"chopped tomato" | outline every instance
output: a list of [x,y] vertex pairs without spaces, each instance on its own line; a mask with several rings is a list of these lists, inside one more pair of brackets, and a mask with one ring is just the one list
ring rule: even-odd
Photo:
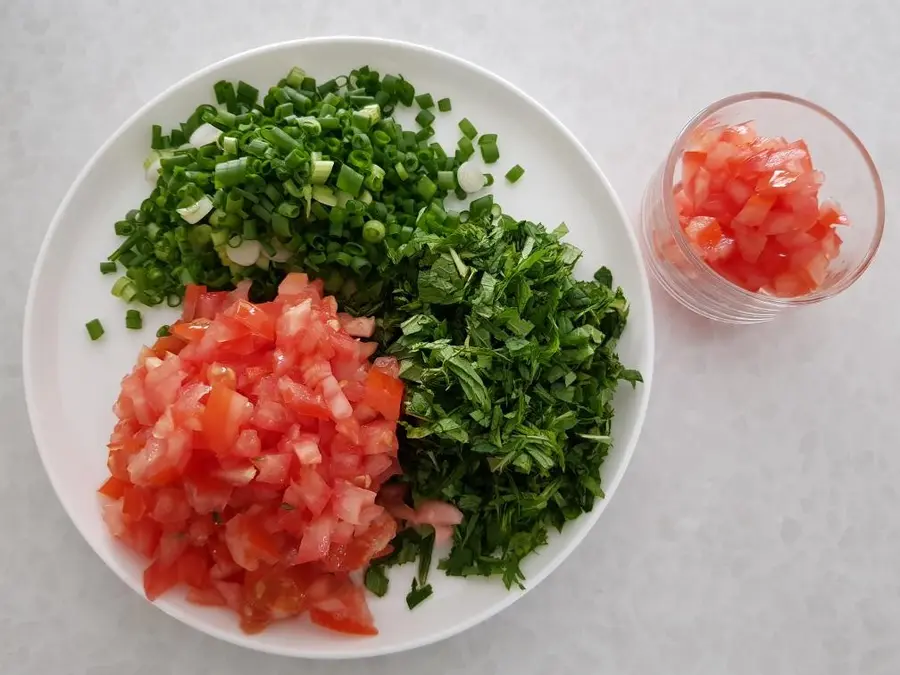
[[[751,122],[729,126],[703,125],[691,134],[681,160],[681,180],[674,189],[674,200],[685,235],[701,258],[726,279],[753,292],[764,292],[783,297],[794,297],[812,292],[826,282],[829,263],[839,257],[841,242],[833,228],[847,224],[847,217],[834,202],[820,202],[818,193],[825,176],[814,168],[807,145],[801,140],[791,143],[782,138],[766,138],[758,136]],[[668,258],[667,247],[657,245],[660,254]]]
[[353,612],[349,611],[329,612],[314,608],[310,612],[310,619],[316,624],[334,631],[348,634],[373,636],[379,633],[375,626],[370,612]]
[[198,588],[190,587],[186,595],[187,602],[203,606],[225,606],[226,602],[224,597],[219,590],[212,586],[207,588]]
[[262,483],[284,486],[288,480],[292,457],[290,454],[283,453],[279,454],[269,454],[256,457],[253,462],[258,470],[258,474],[256,480]]
[[364,402],[373,409],[380,413],[388,420],[398,420],[403,397],[403,385],[400,380],[385,373],[380,369],[374,368],[369,371],[366,383],[366,390]]
[[[178,585],[186,587],[189,602],[227,607],[238,615],[241,627],[248,632],[259,631],[275,621],[311,611],[315,624],[343,632],[370,636],[376,632],[363,590],[347,574],[363,570],[375,556],[384,555],[399,526],[393,515],[400,507],[375,500],[386,479],[399,473],[397,427],[404,393],[396,358],[382,357],[369,363],[378,345],[358,339],[373,335],[373,319],[339,314],[335,299],[323,296],[323,286],[301,274],[288,274],[275,301],[260,306],[249,301],[249,282],[226,294],[191,285],[186,290],[183,318],[171,326],[171,334],[142,352],[132,373],[125,377],[114,409],[118,420],[110,438],[108,464],[111,475],[99,490],[106,498],[101,513],[110,533],[147,559],[144,591],[151,601]],[[434,503],[422,517],[444,538],[459,520],[453,507]]]
[[194,547],[189,547],[182,553],[177,562],[178,576],[180,581],[196,589],[202,589],[208,587],[210,583],[209,568],[209,556],[204,550]]
[[197,307],[197,303],[201,295],[206,294],[206,287],[202,285],[188,284],[185,287],[185,292],[183,302],[183,306],[182,321],[189,322],[195,318]]
[[122,498],[123,508],[123,515],[127,521],[139,521],[152,507],[152,502],[154,495],[150,492],[140,487],[134,486],[129,486],[124,489]]
[[330,419],[330,412],[322,395],[314,391],[302,383],[294,381],[288,375],[278,379],[278,390],[285,405],[292,411],[298,415],[326,419]]
[[167,565],[157,560],[145,569],[143,577],[143,583],[146,596],[151,602],[175,586],[179,583],[179,578],[177,566],[173,564]]
[[178,354],[184,347],[188,343],[183,339],[176,335],[171,334],[165,336],[159,337],[153,345],[152,350],[158,358],[165,358],[167,353]]
[[215,451],[221,453],[229,452],[237,441],[241,424],[248,420],[252,412],[252,406],[248,406],[249,402],[247,398],[227,386],[215,385],[210,393],[201,419],[204,435],[211,448]]
[[179,322],[171,326],[170,330],[173,336],[189,343],[201,340],[206,334],[211,324],[208,319],[199,319],[189,322]]
[[98,490],[99,493],[115,500],[121,499],[129,486],[129,483],[114,476],[110,476]]
[[460,524],[463,519],[463,513],[452,504],[431,500],[419,504],[416,510],[416,521],[421,524],[429,524],[433,526],[454,526]]
[[225,315],[232,317],[238,322],[245,326],[253,335],[260,337],[266,340],[274,340],[275,334],[275,324],[271,315],[257,306],[246,300],[241,299],[236,302],[225,310]]

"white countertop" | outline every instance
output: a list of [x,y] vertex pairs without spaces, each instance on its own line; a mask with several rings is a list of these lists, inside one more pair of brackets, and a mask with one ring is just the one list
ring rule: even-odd
[[[247,2],[5,0],[0,6],[0,207],[7,260],[0,273],[0,434],[5,470],[0,473],[0,662],[1,673],[191,674],[508,673],[518,675],[569,673],[756,675],[874,675],[900,672],[900,408],[900,310],[900,243],[890,225],[898,213],[900,10],[892,0],[847,3],[833,0],[731,2],[460,0],[450,2],[318,0]],[[456,638],[411,653],[353,663],[304,663],[253,653],[208,638],[159,613],[114,577],[76,532],[53,494],[34,447],[23,401],[20,328],[30,270],[50,218],[71,181],[95,149],[141,104],[197,68],[247,48],[292,38],[331,34],[375,35],[425,43],[477,62],[525,89],[555,113],[586,145],[634,214],[644,183],[689,114],[725,94],[754,89],[783,90],[813,99],[839,115],[863,138],[881,171],[888,200],[888,227],[879,256],[862,281],[837,299],[760,327],[730,328],[696,318],[656,292],[657,368],[649,415],[634,461],[616,496],[583,545],[543,584],[503,614]]]

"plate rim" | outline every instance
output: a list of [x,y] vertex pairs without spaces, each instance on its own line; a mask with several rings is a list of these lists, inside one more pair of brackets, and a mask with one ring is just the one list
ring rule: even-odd
[[41,463],[59,502],[71,522],[94,553],[129,587],[138,592],[137,588],[128,581],[118,566],[94,547],[61,497],[54,474],[50,469],[36,418],[36,395],[32,369],[31,336],[34,331],[34,307],[36,291],[50,248],[50,244],[68,207],[87,176],[105,153],[145,111],[172,95],[174,91],[195,81],[218,69],[265,53],[304,45],[322,43],[388,46],[431,55],[471,70],[522,97],[556,127],[584,158],[606,190],[626,229],[626,235],[638,266],[640,291],[646,301],[641,311],[648,333],[643,355],[647,363],[642,369],[643,382],[635,416],[635,432],[630,442],[623,450],[622,467],[605,488],[605,498],[599,501],[593,510],[581,515],[589,521],[583,531],[555,553],[539,571],[529,577],[527,587],[520,591],[510,591],[503,600],[445,629],[391,645],[345,652],[338,647],[309,654],[259,643],[251,635],[225,633],[212,626],[196,624],[178,608],[151,603],[154,607],[193,629],[225,642],[260,652],[297,658],[328,660],[358,659],[404,652],[439,642],[461,633],[500,613],[537,586],[562,564],[582,542],[593,528],[611,500],[629,467],[644,426],[651,393],[655,358],[655,325],[648,273],[631,220],[611,182],[578,138],[547,108],[516,85],[499,75],[467,59],[433,47],[398,39],[364,36],[336,35],[301,38],[266,44],[233,54],[202,67],[168,86],[129,115],[92,155],[79,172],[57,207],[44,236],[29,281],[22,331],[22,358],[24,391],[29,423]]

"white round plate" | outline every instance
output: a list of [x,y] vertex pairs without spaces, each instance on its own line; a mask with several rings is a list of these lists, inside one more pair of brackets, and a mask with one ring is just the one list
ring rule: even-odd
[[[566,239],[585,251],[578,274],[586,278],[601,264],[609,265],[631,304],[630,321],[618,348],[623,362],[642,371],[646,382],[635,389],[623,384],[615,399],[614,447],[604,465],[602,479],[607,498],[552,539],[542,551],[525,561],[526,584],[531,589],[554,569],[586,535],[615,492],[633,452],[645,414],[653,366],[653,325],[647,277],[628,220],[608,181],[578,141],[544,108],[508,82],[464,60],[422,46],[368,38],[327,38],[286,42],[246,52],[212,65],[176,84],[136,113],[97,152],[78,177],[56,213],[39,255],[29,291],[24,330],[24,374],[29,415],[44,466],[62,503],[82,535],[111,569],[138,593],[142,593],[142,560],[109,537],[101,518],[96,490],[107,475],[105,446],[115,420],[111,410],[122,377],[130,370],[141,344],[153,342],[156,327],[173,319],[174,310],[145,311],[144,331],[125,330],[123,304],[109,293],[112,277],[99,274],[98,265],[118,244],[112,225],[150,193],[142,165],[149,150],[151,124],[159,123],[166,129],[187,118],[199,103],[212,102],[212,85],[220,79],[245,80],[264,91],[297,65],[322,81],[366,64],[383,73],[401,73],[421,91],[452,99],[452,113],[440,113],[437,140],[452,149],[460,135],[455,123],[465,115],[483,132],[498,132],[502,159],[491,168],[499,179],[492,189],[506,213],[554,227],[564,220],[571,231]],[[481,622],[522,597],[523,591],[507,591],[499,580],[448,578],[434,571],[434,596],[411,612],[404,606],[411,570],[395,570],[391,592],[384,598],[370,600],[380,634],[370,638],[346,637],[318,629],[304,619],[278,624],[258,635],[243,635],[230,611],[190,605],[175,591],[154,603],[168,614],[212,636],[260,651],[310,658],[354,658],[402,651],[444,639]],[[89,340],[83,324],[96,316],[101,319],[107,334],[96,343]],[[516,162],[527,169],[522,181],[511,187],[501,176]]]

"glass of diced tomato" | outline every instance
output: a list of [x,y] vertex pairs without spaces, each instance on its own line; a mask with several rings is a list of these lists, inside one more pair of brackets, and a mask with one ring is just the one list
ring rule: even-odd
[[786,308],[816,303],[834,296],[851,286],[869,266],[881,241],[885,211],[882,185],[874,162],[857,136],[841,121],[822,107],[791,95],[769,92],[752,92],[724,98],[701,111],[687,123],[645,191],[641,215],[641,243],[650,271],[667,291],[684,306],[708,318],[730,323],[756,323],[771,320]]

